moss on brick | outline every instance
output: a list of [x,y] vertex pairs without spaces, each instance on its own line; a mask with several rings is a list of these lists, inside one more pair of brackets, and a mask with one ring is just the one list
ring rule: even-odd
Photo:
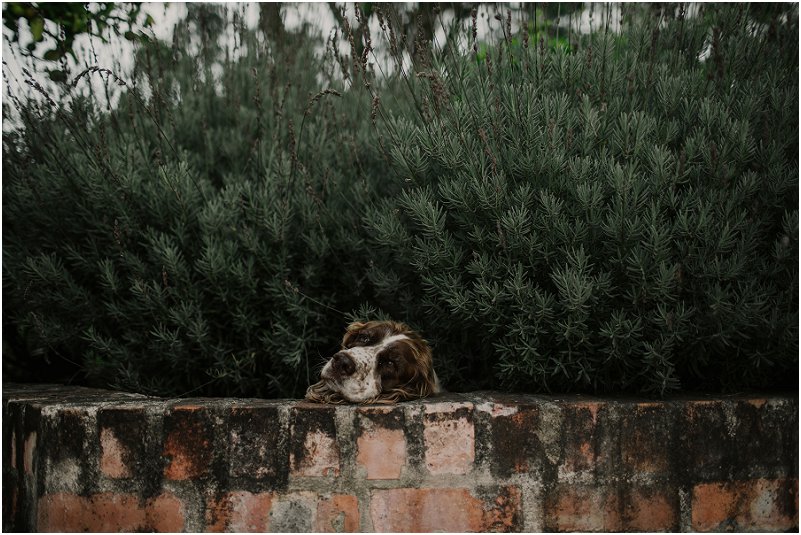
[[[57,392],[49,390],[45,399],[9,400],[5,408],[4,437],[17,437],[16,467],[4,466],[4,528],[25,532],[43,526],[56,529],[87,527],[73,516],[62,514],[63,503],[86,514],[92,525],[120,529],[154,529],[167,526],[196,531],[207,528],[322,529],[415,528],[508,531],[589,529],[646,531],[704,529],[792,529],[797,526],[797,451],[787,447],[798,442],[797,398],[791,397],[734,397],[709,400],[677,399],[662,401],[505,396],[488,393],[462,395],[458,401],[429,400],[387,407],[325,406],[290,401],[266,402],[225,399],[198,399],[175,405],[173,401],[153,399],[139,405],[107,403],[99,396],[79,404],[59,402]],[[112,430],[121,450],[114,455],[128,468],[100,471],[103,429]],[[449,448],[460,440],[457,431],[469,423],[474,431],[476,460],[467,464],[464,447]],[[61,461],[78,464],[81,483],[73,487],[58,479]],[[380,448],[390,443],[396,456],[402,471],[383,471]],[[358,443],[365,431],[379,448],[360,458]],[[735,450],[725,454],[728,464],[716,468],[723,445]],[[47,517],[36,517],[36,503],[48,510]],[[373,478],[361,466],[379,464]],[[71,398],[70,387],[63,388],[63,399]],[[63,436],[67,448],[55,453]],[[461,521],[448,516],[453,510],[462,515]],[[428,461],[440,468],[430,471]]]

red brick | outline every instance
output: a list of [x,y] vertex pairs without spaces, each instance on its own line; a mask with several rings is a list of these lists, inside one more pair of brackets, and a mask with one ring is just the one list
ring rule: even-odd
[[205,408],[196,406],[177,406],[165,419],[165,426],[166,432],[163,450],[163,456],[169,460],[163,473],[167,479],[178,480],[194,479],[208,474],[213,456],[212,433],[212,428]]
[[34,453],[37,441],[37,434],[35,430],[26,437],[24,444],[23,456],[24,472],[27,474],[33,474],[33,467]]
[[691,519],[693,531],[784,531],[798,528],[798,480],[776,480],[756,479],[758,480],[717,483],[708,483],[696,485],[693,490]]
[[685,403],[683,414],[676,427],[678,438],[679,449],[686,453],[680,457],[684,462],[683,470],[688,477],[698,480],[712,481],[727,478],[731,472],[736,455],[729,425],[726,420],[726,413],[723,400],[691,400]]
[[148,427],[146,410],[145,406],[138,404],[127,404],[118,406],[104,407],[97,411],[97,422],[100,450],[99,467],[102,474],[109,478],[116,479],[126,479],[142,475],[142,466],[148,464],[147,460],[160,456],[160,445],[153,440],[154,434]]
[[126,451],[125,446],[118,440],[113,431],[107,428],[100,431],[100,442],[101,446],[100,469],[107,477],[114,478],[130,478],[132,474],[130,469],[126,464],[124,458]]
[[138,497],[128,494],[103,493],[85,497],[67,493],[43,495],[38,504],[38,520],[37,529],[41,532],[106,532],[139,531],[176,532],[184,529],[184,508],[180,500],[170,493],[165,493],[155,498],[142,502]]
[[318,501],[314,526],[314,532],[356,532],[360,531],[360,516],[358,502],[358,497],[350,495],[334,495],[327,499],[321,499]]
[[440,404],[427,404],[424,426],[425,460],[429,472],[434,475],[449,474],[466,474],[471,470],[475,459],[475,434],[472,416],[472,404],[466,403],[444,403]]
[[622,527],[618,495],[616,489],[602,486],[580,486],[572,484],[560,484],[554,491],[547,496],[545,515],[546,529],[550,531],[579,531],[583,532],[594,531],[620,531]]
[[760,409],[767,404],[768,400],[764,398],[754,398],[746,400],[747,403],[753,406],[757,409]]
[[499,490],[494,498],[482,498],[474,496],[468,489],[462,488],[393,489],[373,491],[370,506],[370,514],[375,532],[431,532],[435,531],[458,532],[509,531],[519,529],[520,515],[520,491],[515,487],[504,487]]
[[292,412],[290,430],[290,447],[289,451],[290,467],[290,477],[311,477],[336,476],[340,473],[340,460],[339,451],[336,440],[336,426],[334,422],[334,410],[330,408],[312,404],[298,404]]
[[[45,478],[45,489],[65,491],[73,491],[83,488],[89,478],[87,471],[90,461],[86,454],[90,438],[89,428],[94,427],[94,416],[86,406],[76,407],[58,405],[43,418],[44,422],[40,430],[41,434],[37,441],[35,457],[39,466],[46,466]],[[98,462],[95,457],[91,461]]]
[[[279,488],[285,486],[289,470],[287,460],[289,456],[288,445],[288,430],[282,418],[282,412],[277,404],[233,407],[228,416],[228,467],[230,478],[242,478],[263,488]],[[246,483],[244,488],[249,488]]]
[[519,488],[514,486],[501,487],[495,495],[487,498],[491,498],[491,502],[485,503],[482,525],[482,531],[497,532],[503,532],[520,531],[522,519],[522,496]]
[[350,495],[333,495],[325,498],[311,491],[302,491],[281,495],[269,492],[253,494],[247,491],[233,491],[208,501],[205,516],[206,532],[268,532],[274,530],[329,532],[350,532],[359,531],[360,516],[357,497]]
[[146,518],[148,526],[154,531],[161,532],[178,532],[183,531],[184,525],[184,514],[182,501],[170,492],[165,492],[148,502],[146,510]]
[[626,494],[625,504],[623,512],[625,527],[625,531],[640,532],[674,532],[678,530],[679,524],[678,493],[673,487],[654,487],[650,488],[637,488],[631,489]]
[[666,473],[670,471],[670,454],[673,449],[672,445],[673,435],[668,412],[666,406],[661,403],[640,403],[631,409],[623,412],[620,431],[621,465],[623,469],[631,473]]
[[11,467],[14,471],[17,469],[16,448],[16,432],[12,430],[11,437],[10,451],[11,459]]
[[536,472],[542,469],[545,456],[543,444],[540,440],[543,435],[540,431],[541,419],[538,407],[528,404],[516,404],[513,398],[505,403],[494,402],[503,399],[500,395],[494,394],[491,402],[476,405],[477,410],[490,416],[491,434],[489,440],[491,447],[489,459],[492,473],[498,477],[507,477],[516,473]]
[[292,475],[310,477],[334,475],[339,475],[339,454],[337,445],[334,437],[322,431],[312,431],[305,434],[302,455],[297,455],[294,451],[290,453],[290,465]]
[[755,473],[763,477],[776,478],[791,476],[798,473],[797,463],[798,455],[798,426],[797,411],[778,410],[781,402],[758,399],[744,399],[728,405],[729,410],[726,415],[727,429],[732,435],[730,447],[732,470],[721,477],[704,478],[704,481],[737,480],[750,479]]
[[365,468],[367,473],[366,478],[370,480],[377,479],[398,479],[406,462],[406,441],[403,429],[388,429],[380,427],[375,427],[364,431],[357,440],[357,448],[358,452],[356,458],[357,463]]
[[567,437],[563,453],[563,459],[560,467],[560,472],[574,473],[585,471],[594,472],[610,461],[610,455],[602,439],[602,426],[598,424],[605,412],[605,404],[598,402],[565,403],[563,414],[563,435]]
[[269,516],[273,497],[271,493],[260,493],[254,494],[247,491],[226,492],[220,499],[209,502],[206,512],[206,530],[212,532],[269,532]]
[[[6,532],[12,531],[8,526],[13,526],[17,523],[18,500],[18,486],[15,484],[4,484],[3,502],[3,531]],[[6,511],[7,504],[6,501],[6,492],[10,492],[10,510]],[[7,491],[8,487],[10,487],[10,491]]]

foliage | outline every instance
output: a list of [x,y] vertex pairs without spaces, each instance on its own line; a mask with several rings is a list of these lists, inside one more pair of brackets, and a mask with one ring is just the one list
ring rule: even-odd
[[796,380],[798,345],[798,153],[797,18],[756,31],[743,6],[706,10],[695,21],[676,16],[660,28],[654,19],[639,20],[618,38],[603,30],[583,38],[579,52],[532,42],[518,47],[510,32],[485,61],[474,48],[478,63],[444,55],[419,77],[429,82],[418,86],[419,115],[395,118],[391,147],[396,169],[411,187],[371,208],[366,219],[372,243],[383,257],[368,270],[383,310],[424,323],[435,341],[446,382],[473,387],[499,386],[520,390],[640,391],[661,394],[684,387],[713,389],[788,385]]
[[[215,6],[191,5],[190,17],[176,28],[175,42],[142,44],[131,81],[97,67],[80,73],[69,87],[96,76],[123,92],[118,104],[74,91],[68,102],[18,103],[23,125],[3,135],[4,342],[24,338],[30,354],[76,361],[86,382],[160,394],[300,396],[350,319],[383,316],[409,322],[434,344],[438,372],[449,389],[497,388],[525,391],[624,391],[661,394],[682,388],[735,389],[795,385],[798,348],[798,70],[798,11],[761,13],[771,21],[760,27],[743,6],[705,6],[697,16],[627,12],[623,33],[553,34],[539,23],[482,48],[454,22],[447,44],[436,43],[434,25],[418,16],[417,27],[428,31],[410,48],[398,38],[405,19],[395,8],[370,7],[340,29],[352,45],[349,57],[330,39],[323,59],[313,53],[313,40],[287,32],[283,46],[235,24],[235,51],[220,49],[218,36],[227,29]],[[368,60],[382,43],[390,51],[391,65],[380,67]],[[379,18],[381,35],[370,35],[369,15]]]
[[[141,2],[119,3],[109,2],[93,4],[58,2],[5,2],[3,6],[3,25],[11,31],[10,42],[20,44],[20,21],[24,19],[31,33],[31,42],[21,49],[23,53],[34,54],[40,44],[45,44],[46,37],[54,43],[54,47],[42,53],[42,59],[49,61],[60,61],[68,54],[77,60],[73,48],[76,37],[84,34],[99,38],[102,42],[106,42],[106,34],[110,31],[118,35],[125,28],[124,35],[128,40],[147,39],[143,33],[135,33],[134,29],[140,26],[146,28],[152,26],[153,20],[150,15],[142,15]],[[66,73],[62,70],[55,69],[49,71],[50,79],[61,82],[66,80]]]
[[[309,48],[299,48],[287,57],[273,59],[254,34],[243,34],[241,57],[226,59],[216,46],[222,26],[204,25],[208,32],[197,55],[163,46],[142,47],[136,59],[137,79],[125,82],[112,73],[89,70],[77,77],[99,76],[113,86],[115,79],[126,87],[119,104],[111,113],[76,93],[68,107],[22,106],[24,128],[4,137],[4,293],[8,296],[5,310],[36,347],[44,347],[52,359],[78,360],[89,382],[159,394],[206,393],[271,396],[297,395],[309,383],[322,356],[333,349],[346,321],[331,306],[352,310],[360,303],[360,241],[355,238],[362,207],[376,194],[363,177],[377,175],[381,160],[362,125],[369,112],[346,114],[360,95],[319,92],[312,65],[319,63]],[[198,5],[176,32],[188,40],[194,24],[215,19],[214,7]],[[223,75],[217,79],[210,68],[217,60],[223,63]]]

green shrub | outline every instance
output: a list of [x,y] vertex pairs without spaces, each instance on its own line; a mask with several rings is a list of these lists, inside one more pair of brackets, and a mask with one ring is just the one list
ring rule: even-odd
[[3,230],[4,341],[19,333],[31,351],[15,351],[16,361],[40,355],[76,362],[85,382],[159,394],[301,396],[350,318],[381,314],[411,323],[434,343],[438,371],[450,389],[505,388],[517,390],[666,392],[682,388],[748,388],[796,384],[798,341],[798,84],[797,9],[756,29],[745,7],[705,8],[700,17],[659,19],[630,12],[623,34],[567,35],[546,44],[541,23],[532,33],[474,47],[469,31],[463,49],[415,46],[414,66],[405,68],[387,23],[400,35],[397,14],[382,14],[382,34],[370,38],[393,49],[396,71],[379,80],[363,60],[365,24],[348,26],[358,46],[350,59],[329,49],[324,62],[313,54],[315,40],[288,33],[282,47],[239,27],[241,53],[228,55],[215,44],[226,23],[212,6],[193,6],[171,46],[155,43],[140,47],[132,81],[96,69],[80,75],[123,84],[119,105],[106,107],[106,95],[70,96],[49,104],[19,103],[22,126],[4,133]]
[[[379,174],[385,161],[370,139],[368,101],[359,93],[332,90],[325,94],[315,77],[322,67],[311,46],[290,46],[277,58],[253,31],[242,34],[247,54],[226,59],[216,45],[221,20],[215,8],[193,5],[189,21],[177,28],[176,49],[161,45],[141,47],[135,62],[136,79],[127,81],[118,106],[107,113],[102,94],[93,99],[72,98],[68,105],[39,109],[30,101],[21,110],[24,127],[4,137],[3,184],[4,289],[8,319],[30,338],[32,348],[44,348],[52,360],[63,358],[77,362],[89,383],[160,394],[213,394],[279,396],[299,395],[315,377],[318,365],[336,346],[346,320],[335,309],[351,310],[367,299],[362,295],[361,208],[382,191],[367,180]],[[195,54],[189,52],[194,21],[204,17],[208,33]],[[100,76],[113,86],[116,74],[89,71],[82,76]],[[223,75],[215,80],[211,67],[218,61]]]
[[[797,379],[798,333],[798,82],[797,11],[790,13],[788,24],[773,23],[755,34],[745,6],[708,10],[698,19],[671,18],[660,28],[648,17],[616,37],[602,30],[584,38],[577,52],[507,38],[486,58],[442,56],[419,77],[431,83],[418,86],[418,101],[430,103],[416,116],[398,117],[393,130],[394,164],[412,187],[372,208],[366,220],[374,244],[383,254],[369,272],[383,310],[421,322],[434,340],[446,383],[529,391],[556,390],[668,392],[682,387],[714,389],[792,385]],[[415,296],[393,307],[395,294]]]

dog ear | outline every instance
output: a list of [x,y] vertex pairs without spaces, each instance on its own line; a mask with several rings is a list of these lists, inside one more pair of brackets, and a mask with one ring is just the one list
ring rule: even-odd
[[353,332],[361,329],[365,327],[366,323],[360,322],[353,322],[347,326],[346,331],[349,332]]
[[341,344],[343,348],[345,347],[351,337],[355,336],[357,332],[364,328],[366,325],[366,323],[360,322],[354,322],[347,326],[346,331],[342,339]]
[[440,392],[441,388],[433,366],[432,351],[424,340],[420,339],[410,345],[414,361],[415,371],[414,375],[407,383],[383,392],[379,397],[381,403],[392,403],[423,398]]
[[345,403],[345,399],[341,395],[341,394],[331,389],[325,381],[321,381],[309,386],[305,395],[305,399],[309,401],[318,403],[339,404]]

